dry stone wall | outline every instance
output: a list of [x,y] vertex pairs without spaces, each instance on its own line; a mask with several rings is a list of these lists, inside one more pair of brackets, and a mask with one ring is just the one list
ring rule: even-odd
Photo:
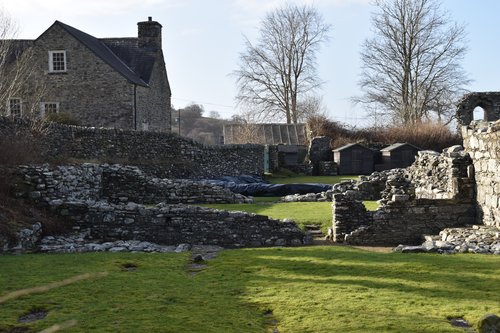
[[472,122],[470,125],[462,127],[462,134],[464,141],[464,147],[471,157],[474,165],[477,193],[476,197],[480,215],[484,224],[493,226],[500,227],[500,120],[495,122]]
[[[160,178],[184,178],[197,179],[222,176],[238,176],[244,174],[264,174],[264,145],[238,145],[206,146],[171,133],[165,133],[111,129],[102,129],[52,124],[42,131],[36,134],[33,139],[42,155],[47,159],[58,161],[69,159],[83,161],[94,161],[124,164],[140,166],[146,172]],[[31,124],[28,120],[15,120],[0,116],[0,138],[5,141],[16,136],[34,136]]]
[[154,204],[160,202],[165,202],[170,204],[185,203],[183,204],[198,203],[245,203],[252,202],[252,200],[240,194],[236,194],[225,188],[201,181],[181,179],[162,179],[150,177],[145,174],[138,167],[128,166],[113,165],[103,168],[103,197],[110,202],[117,203],[124,203],[131,202],[147,204]]

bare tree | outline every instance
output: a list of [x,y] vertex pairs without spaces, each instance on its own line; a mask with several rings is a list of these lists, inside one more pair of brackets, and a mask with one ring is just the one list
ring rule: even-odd
[[397,124],[414,124],[426,119],[450,120],[456,99],[465,92],[464,87],[470,82],[460,64],[467,50],[465,39],[466,35],[464,26],[456,23],[441,9],[439,0],[375,0],[377,11],[372,18],[374,37],[366,40],[361,53],[362,71],[359,84],[364,93],[362,97],[353,98],[355,102],[363,103],[372,116],[383,118]]
[[327,110],[323,103],[322,97],[317,95],[307,95],[299,101],[297,105],[298,115],[298,120],[301,122],[307,123],[309,119],[321,116],[326,116]]
[[299,116],[297,105],[301,95],[320,87],[321,82],[316,71],[316,54],[321,44],[328,40],[329,25],[325,23],[322,17],[315,8],[308,6],[297,6],[288,4],[267,14],[261,23],[258,41],[254,46],[245,36],[246,49],[240,56],[239,68],[232,73],[237,78],[238,90],[237,100],[241,103],[251,105],[257,118],[268,121],[286,119],[287,123],[297,123]]
[[[14,39],[18,33],[18,29],[15,23],[7,13],[0,10],[0,111],[0,115],[5,115],[10,114],[11,109],[10,100],[15,99],[17,103],[22,103],[22,115],[30,117],[37,114],[39,109],[39,103],[44,92],[43,80],[37,79],[34,57],[33,41],[29,40],[18,40]],[[23,95],[23,99],[19,98]]]

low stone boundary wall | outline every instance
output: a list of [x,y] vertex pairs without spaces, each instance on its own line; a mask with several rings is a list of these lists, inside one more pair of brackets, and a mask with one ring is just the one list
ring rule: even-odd
[[[186,178],[195,179],[224,176],[238,176],[242,174],[255,174],[262,175],[264,171],[264,145],[231,145],[207,146],[171,133],[81,127],[56,124],[34,126],[29,120],[21,119],[15,119],[0,116],[0,138],[8,138],[13,141],[17,137],[30,138],[36,149],[46,160],[51,159],[57,161],[69,159],[84,161],[99,161],[96,163],[109,163],[124,164],[140,166],[143,170],[160,178]],[[40,127],[35,132],[33,127]]]
[[393,250],[397,252],[407,253],[432,252],[445,254],[464,253],[475,253],[500,255],[500,237],[498,228],[493,226],[477,225],[471,227],[463,228],[447,228],[443,230],[437,235],[425,236],[426,241],[421,246],[409,246],[401,245]]
[[83,202],[74,201],[61,203],[52,206],[52,210],[74,222],[76,226],[82,230],[89,229],[92,237],[103,241],[132,240],[146,241],[164,245],[174,245],[184,243],[192,244],[215,245],[226,247],[294,246],[303,244],[305,235],[294,222],[288,222],[272,219],[265,216],[238,212],[230,212],[189,205],[174,205],[160,204],[154,207],[149,207],[132,203],[125,205],[117,205],[104,202],[98,202],[91,204]]

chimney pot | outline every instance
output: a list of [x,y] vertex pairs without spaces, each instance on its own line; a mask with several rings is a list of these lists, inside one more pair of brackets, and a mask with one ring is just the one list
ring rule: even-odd
[[150,16],[148,16],[148,21],[152,22],[150,21],[152,21],[152,17]]

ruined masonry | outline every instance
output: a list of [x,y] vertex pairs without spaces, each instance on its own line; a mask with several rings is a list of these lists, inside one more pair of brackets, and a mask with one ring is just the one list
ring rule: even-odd
[[[364,197],[358,185],[352,186],[349,191],[333,194],[333,241],[352,244],[394,246],[400,244],[418,245],[425,241],[421,246],[397,248],[403,252],[425,252],[436,251],[444,253],[465,252],[488,253],[500,253],[500,119],[500,92],[488,92],[486,93],[472,93],[464,96],[457,108],[457,118],[461,126],[464,147],[456,146],[444,150],[442,154],[429,151],[419,152],[415,163],[407,169],[403,169],[388,176],[384,190],[381,194],[380,207],[374,212],[368,212],[359,200]],[[484,109],[484,121],[473,121],[473,111],[478,105]]]
[[464,147],[471,157],[473,162],[477,189],[476,201],[477,199],[479,217],[485,225],[495,226],[500,228],[500,119],[495,122],[474,122],[468,126],[462,127],[462,133],[464,140]]
[[357,245],[386,246],[396,246],[400,244],[420,244],[424,234],[436,234],[443,229],[449,227],[461,227],[475,222],[476,212],[473,202],[473,178],[469,173],[471,162],[467,154],[458,147],[452,147],[441,155],[434,152],[420,152],[414,165],[407,170],[401,169],[388,177],[381,197],[379,210],[372,212],[368,212],[362,203],[346,193],[339,193],[334,195],[333,209],[333,223],[334,241]]
[[[38,205],[71,222],[74,230],[79,231],[86,235],[92,243],[115,242],[119,241],[150,242],[165,245],[191,244],[216,245],[227,247],[291,246],[304,244],[306,237],[294,222],[271,219],[265,216],[240,212],[229,212],[195,206],[186,205],[181,203],[241,203],[252,201],[241,195],[233,193],[221,187],[200,181],[176,179],[161,179],[148,176],[138,168],[133,166],[84,164],[79,166],[22,166],[17,169],[18,186],[14,190],[16,196],[32,200]],[[33,231],[26,230],[29,240],[41,233],[39,225]],[[0,250],[7,250],[12,244],[4,244]],[[87,247],[79,247],[77,251],[83,251]],[[77,250],[68,248],[69,252]]]

